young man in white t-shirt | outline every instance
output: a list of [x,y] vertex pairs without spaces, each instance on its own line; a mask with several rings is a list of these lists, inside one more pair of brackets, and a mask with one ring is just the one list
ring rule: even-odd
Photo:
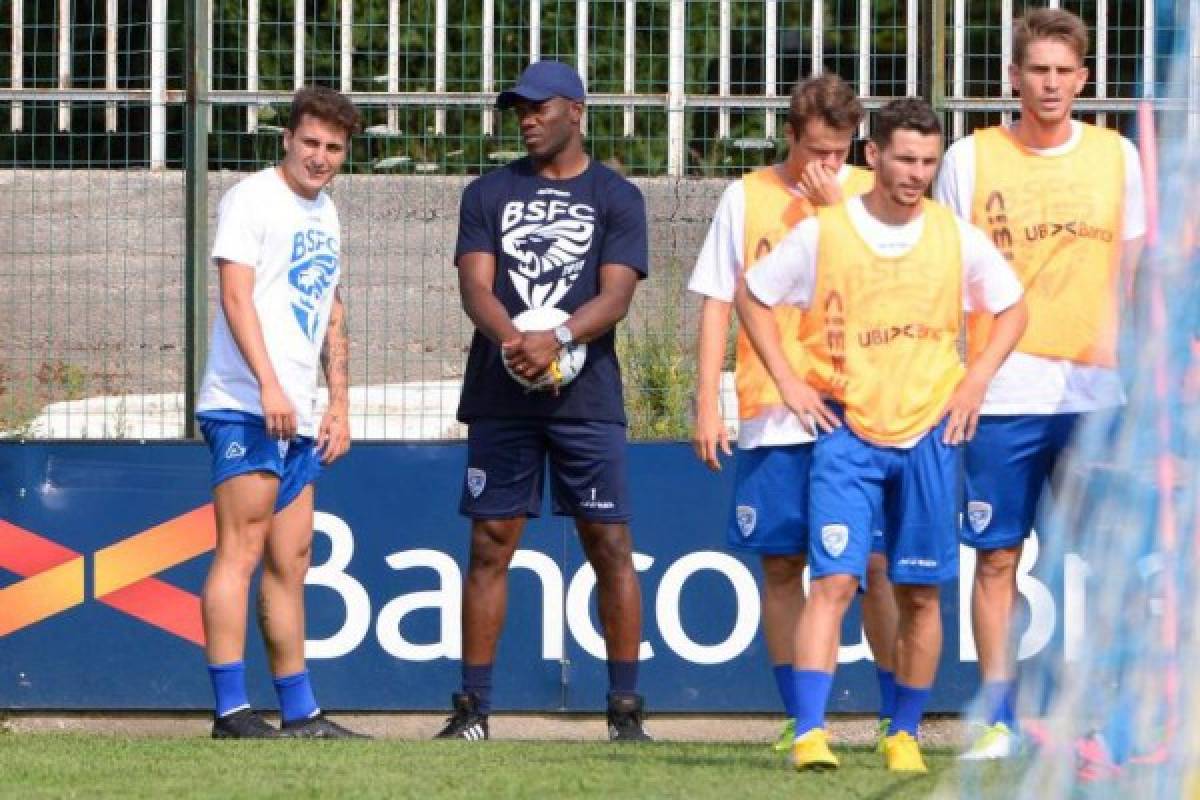
[[[882,527],[899,614],[896,648],[896,707],[882,750],[889,771],[926,772],[917,741],[919,723],[934,680],[942,643],[939,584],[956,576],[961,444],[973,434],[978,411],[991,376],[1020,336],[1026,321],[1020,284],[1001,255],[982,233],[924,196],[937,169],[942,147],[940,120],[924,100],[903,98],[888,103],[876,116],[867,156],[877,178],[870,193],[819,211],[796,226],[748,276],[735,295],[738,313],[787,406],[816,432],[810,476],[809,539],[810,594],[801,615],[795,655],[797,712],[793,762],[797,769],[837,768],[839,761],[829,748],[824,715],[833,680],[842,617],[864,579],[874,529]],[[781,346],[781,333],[768,307],[792,304],[809,310],[799,334],[809,343],[807,374],[796,375]],[[995,323],[980,356],[964,371],[957,348],[962,308],[987,312]]]
[[[865,112],[854,90],[835,74],[827,73],[797,83],[792,92],[788,123],[789,150],[785,161],[756,171],[729,185],[723,193],[687,288],[704,297],[699,325],[696,407],[693,443],[697,456],[714,471],[721,470],[720,453],[731,454],[719,404],[719,386],[736,286],[745,274],[801,219],[812,216],[816,209],[868,191],[874,183],[871,172],[846,163],[855,132]],[[804,596],[803,575],[808,549],[807,487],[813,435],[785,405],[742,330],[737,339],[736,379],[740,419],[734,495],[726,537],[728,547],[760,556],[763,570],[762,611],[763,633],[787,719],[775,749],[789,750],[794,736],[793,644]],[[868,588],[863,601],[863,623],[876,665],[881,700],[879,711],[881,730],[892,715],[895,694],[892,666],[896,611],[883,553],[877,549],[870,558]],[[804,343],[791,338],[784,343],[796,369],[804,362]],[[800,318],[800,312],[788,307],[775,310],[782,329]]]
[[[310,562],[314,509],[313,482],[323,468],[345,454],[350,444],[348,420],[348,343],[343,305],[338,294],[341,231],[334,203],[323,191],[346,160],[351,135],[360,128],[360,116],[348,99],[333,90],[315,86],[297,91],[283,136],[284,160],[239,182],[221,200],[212,257],[219,271],[221,301],[213,325],[207,364],[197,401],[197,417],[212,454],[212,480],[217,527],[217,549],[202,595],[207,660],[215,697],[214,738],[352,738],[360,736],[325,718],[317,705],[305,665],[304,578]],[[281,710],[281,730],[271,726],[249,707],[243,659],[249,586],[260,561],[263,565],[257,613]],[[329,407],[317,417],[317,362],[323,367],[329,392]]]
[[[981,673],[984,728],[963,757],[969,760],[1007,758],[1019,753],[1011,620],[1016,597],[1016,573],[1025,539],[1031,534],[1044,489],[1052,481],[1077,425],[1085,415],[1121,407],[1125,399],[1116,366],[1117,314],[1122,284],[1126,285],[1141,248],[1145,215],[1140,165],[1132,144],[1117,133],[1071,120],[1072,103],[1086,82],[1087,31],[1082,20],[1064,9],[1031,10],[1015,27],[1011,80],[1021,99],[1021,119],[1010,127],[984,128],[956,143],[948,152],[934,194],[962,217],[981,227],[1011,262],[1026,289],[1030,316],[1028,329],[989,387],[977,436],[969,444],[965,453],[967,502],[961,540],[977,552],[971,617]],[[971,354],[986,327],[970,322],[967,340]]]

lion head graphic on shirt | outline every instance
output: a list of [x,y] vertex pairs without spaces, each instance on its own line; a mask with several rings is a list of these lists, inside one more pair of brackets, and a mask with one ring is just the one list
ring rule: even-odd
[[527,307],[531,309],[546,306],[556,306],[572,287],[583,270],[586,256],[591,247],[594,226],[592,222],[576,219],[560,219],[549,222],[530,222],[517,225],[502,236],[502,250],[516,262],[508,271],[515,289]]

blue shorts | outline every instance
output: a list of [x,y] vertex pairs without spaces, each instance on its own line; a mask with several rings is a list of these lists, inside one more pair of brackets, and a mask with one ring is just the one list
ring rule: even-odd
[[311,483],[322,473],[322,468],[314,439],[300,435],[286,442],[268,437],[262,417],[237,411],[216,411],[197,415],[201,430],[212,456],[212,472],[211,485],[215,487],[230,478],[253,472],[267,472],[279,477],[279,485],[275,506],[276,513],[285,508]]
[[734,501],[727,529],[726,541],[729,548],[767,556],[806,555],[808,547],[808,494],[809,474],[813,444],[768,446],[738,450],[735,457]]
[[[809,481],[813,443],[767,446],[738,450],[735,457],[736,468],[733,506],[727,528],[726,544],[732,550],[756,553],[762,556],[780,556],[807,555],[809,535],[808,523]],[[883,552],[885,540],[881,529],[875,528],[872,537],[872,551]]]
[[554,514],[607,523],[628,523],[630,516],[627,488],[626,428],[621,423],[537,418],[473,419],[468,428],[467,467],[460,503],[460,513],[473,519],[507,519],[517,517],[535,517],[540,515],[546,460],[549,464]]
[[865,442],[844,425],[830,433],[821,435],[814,447],[810,481],[810,530],[809,565],[812,579],[835,574],[850,574],[864,582],[875,532],[882,529],[889,579],[896,584],[933,585],[956,577],[958,565],[957,518],[961,503],[961,448],[943,444],[944,420],[910,449],[884,447]]
[[977,549],[988,550],[1012,547],[1023,541],[1032,532],[1040,499],[1075,431],[1081,415],[1077,413],[981,417],[975,435],[965,448],[966,494],[961,537],[964,544]]

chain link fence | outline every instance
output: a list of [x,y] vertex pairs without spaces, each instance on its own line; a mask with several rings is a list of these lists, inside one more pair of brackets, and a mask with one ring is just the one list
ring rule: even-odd
[[[579,67],[591,95],[585,122],[589,152],[629,175],[647,195],[653,268],[619,337],[634,438],[678,438],[686,434],[690,413],[694,306],[683,287],[725,182],[782,156],[787,97],[792,83],[816,70],[833,70],[855,85],[871,110],[893,95],[924,94],[943,110],[955,138],[1015,110],[1004,67],[1011,55],[1011,20],[1028,5],[1016,0],[562,0],[45,0],[0,2],[0,40],[11,47],[0,67],[0,284],[0,430],[7,437],[171,439],[190,434],[188,396],[200,368],[216,286],[206,257],[218,197],[243,176],[273,163],[281,156],[281,125],[294,87],[319,82],[352,94],[368,125],[331,190],[343,219],[346,297],[352,338],[352,421],[358,438],[454,439],[466,433],[453,419],[471,326],[460,309],[452,254],[459,192],[469,179],[522,155],[515,119],[493,109],[494,96],[534,58],[559,58]],[[1197,79],[1187,82],[1189,97],[1162,97],[1169,43],[1200,16],[1200,0],[1094,0],[1058,3],[1082,15],[1094,34],[1084,117],[1128,132],[1136,99],[1152,95],[1160,107],[1196,108]]]

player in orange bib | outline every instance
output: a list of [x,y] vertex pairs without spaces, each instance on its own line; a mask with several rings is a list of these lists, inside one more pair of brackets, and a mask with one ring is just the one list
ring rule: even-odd
[[[793,761],[798,770],[838,766],[823,727],[843,615],[864,580],[874,521],[880,515],[899,618],[896,646],[896,707],[884,745],[885,766],[894,771],[927,771],[917,743],[918,727],[936,672],[942,638],[938,584],[956,575],[961,443],[971,437],[988,382],[1024,330],[1025,312],[1019,280],[982,233],[924,196],[940,161],[942,142],[939,118],[924,100],[907,97],[891,102],[878,113],[866,154],[877,179],[870,193],[819,211],[795,227],[748,275],[736,293],[738,313],[788,408],[822,430],[814,446],[810,478],[810,594],[801,616],[794,660],[798,707]],[[797,376],[786,356],[771,307],[782,303],[809,309],[806,373]],[[989,340],[966,370],[956,349],[963,308],[995,316]]]
[[[714,471],[721,470],[720,453],[731,454],[718,400],[721,369],[724,361],[735,290],[739,281],[797,222],[814,214],[816,209],[868,191],[874,183],[872,172],[845,163],[864,109],[853,89],[835,74],[828,73],[797,83],[792,92],[787,132],[790,144],[786,161],[747,174],[725,189],[689,282],[689,289],[704,298],[699,329],[698,376],[693,444],[698,457]],[[794,737],[793,641],[804,592],[802,576],[808,552],[808,478],[814,437],[804,422],[787,408],[745,334],[737,335],[736,378],[739,423],[733,503],[726,527],[729,548],[761,557],[763,576],[762,615],[764,636],[787,719],[775,749],[789,751]],[[880,694],[880,727],[890,721],[894,705],[893,652],[896,612],[881,546],[870,558],[868,587],[863,604],[863,623],[875,662]],[[774,309],[780,329],[799,333],[805,312],[789,306]],[[806,353],[801,336],[788,336],[783,345],[794,371],[801,372]],[[882,545],[882,531],[874,540]]]
[[[1088,76],[1083,64],[1088,45],[1086,26],[1076,15],[1054,8],[1029,12],[1014,28],[1014,63],[1009,67],[1012,84],[1020,95],[1021,113],[1018,123],[979,130],[948,150],[935,195],[961,216],[983,229],[1014,267],[1025,289],[1030,319],[1025,333],[988,388],[978,432],[965,451],[967,501],[961,534],[963,542],[977,551],[971,617],[982,679],[984,725],[963,757],[969,760],[1008,758],[1020,752],[1015,706],[1015,673],[1011,621],[1017,591],[1016,572],[1025,540],[1032,532],[1038,506],[1083,416],[1119,408],[1125,400],[1116,367],[1117,318],[1123,265],[1135,264],[1146,224],[1139,162],[1133,145],[1115,132],[1074,121],[1070,111]],[[972,359],[986,340],[988,318],[971,317],[966,341]]]

